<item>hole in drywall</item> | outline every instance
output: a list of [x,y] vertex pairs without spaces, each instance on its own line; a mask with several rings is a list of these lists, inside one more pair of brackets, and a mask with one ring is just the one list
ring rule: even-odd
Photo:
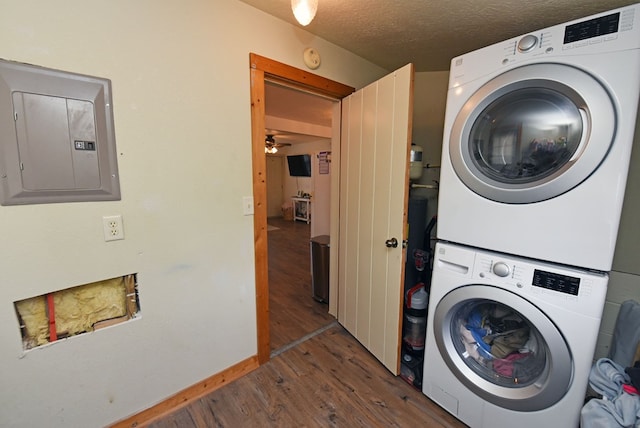
[[73,287],[14,302],[16,312],[20,326],[24,350],[30,349],[65,338],[92,331],[129,320],[137,316],[140,308],[138,295],[136,273]]

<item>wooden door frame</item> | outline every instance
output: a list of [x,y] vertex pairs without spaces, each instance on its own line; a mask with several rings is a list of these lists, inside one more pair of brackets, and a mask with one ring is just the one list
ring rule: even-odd
[[261,365],[269,361],[270,357],[269,296],[268,269],[267,212],[266,159],[264,150],[265,132],[265,80],[280,82],[292,87],[339,100],[354,92],[354,88],[267,58],[250,52],[251,108],[252,166],[253,176],[254,222],[254,243],[256,299],[257,345],[258,362]]

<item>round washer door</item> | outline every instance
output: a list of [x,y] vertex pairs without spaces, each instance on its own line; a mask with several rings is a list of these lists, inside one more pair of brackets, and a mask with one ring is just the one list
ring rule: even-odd
[[449,152],[453,168],[462,182],[474,192],[488,199],[503,203],[518,204],[539,202],[565,193],[581,183],[593,173],[605,158],[613,141],[616,127],[616,111],[608,91],[590,74],[571,66],[547,63],[523,66],[501,74],[485,84],[469,98],[454,121],[450,137]]
[[571,384],[573,376],[573,362],[567,343],[553,322],[538,308],[523,298],[509,291],[491,286],[474,284],[460,287],[449,292],[435,307],[433,326],[436,343],[442,357],[449,368],[459,381],[481,398],[500,407],[517,411],[538,411],[554,405],[565,395]]

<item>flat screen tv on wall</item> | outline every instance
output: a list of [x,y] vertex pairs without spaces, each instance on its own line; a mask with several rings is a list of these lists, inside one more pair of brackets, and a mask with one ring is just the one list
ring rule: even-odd
[[290,176],[295,177],[311,177],[311,160],[310,155],[306,154],[300,155],[291,155],[287,156],[288,165],[289,171]]

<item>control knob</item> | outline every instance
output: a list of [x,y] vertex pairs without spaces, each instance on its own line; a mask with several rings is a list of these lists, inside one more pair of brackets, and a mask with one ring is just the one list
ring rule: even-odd
[[518,43],[517,48],[519,52],[527,52],[533,49],[536,45],[539,39],[535,36],[530,34],[521,38]]
[[500,277],[504,277],[508,276],[510,272],[510,268],[509,267],[506,263],[502,262],[498,262],[494,264],[492,269],[494,274]]

